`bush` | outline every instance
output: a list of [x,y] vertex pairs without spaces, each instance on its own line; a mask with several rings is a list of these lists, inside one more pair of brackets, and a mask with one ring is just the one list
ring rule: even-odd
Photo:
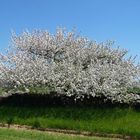
[[13,44],[13,48],[9,50],[8,54],[5,56],[1,54],[0,64],[1,80],[4,86],[12,86],[17,88],[21,86],[27,89],[37,86],[44,86],[51,87],[59,96],[64,95],[71,96],[76,95],[75,100],[84,98],[85,96],[94,97],[105,97],[113,102],[121,102],[125,103],[140,102],[140,96],[136,94],[131,93],[127,94],[127,87],[131,87],[136,80],[139,76],[139,65],[135,65],[132,58],[127,59],[125,58],[127,51],[119,48],[115,49],[111,48],[113,42],[109,41],[99,44],[84,37],[79,36],[72,32],[67,32],[62,29],[58,29],[55,35],[51,35],[48,31],[33,31],[32,33],[26,32],[19,36],[13,35],[12,38]]

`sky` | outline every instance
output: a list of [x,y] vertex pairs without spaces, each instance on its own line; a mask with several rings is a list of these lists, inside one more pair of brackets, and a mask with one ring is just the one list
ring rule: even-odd
[[47,30],[52,33],[55,33],[56,28],[59,27],[65,28],[69,31],[76,27],[77,33],[90,39],[99,42],[104,42],[107,40],[111,40],[115,41],[115,45],[128,50],[130,55],[135,56],[137,55],[136,61],[138,62],[140,59],[140,0],[0,0],[0,51],[4,52],[7,47],[9,46],[11,37],[11,31],[13,31],[19,35],[25,30],[27,29],[31,31],[35,29]]

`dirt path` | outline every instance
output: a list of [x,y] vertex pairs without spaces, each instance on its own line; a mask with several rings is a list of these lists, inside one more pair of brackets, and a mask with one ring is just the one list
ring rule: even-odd
[[32,128],[31,126],[21,125],[17,125],[11,124],[13,125],[4,124],[0,124],[0,128],[10,128],[18,130],[22,130],[35,131],[42,131],[48,133],[57,134],[61,134],[75,136],[79,136],[84,137],[86,136],[91,137],[110,138],[110,140],[130,140],[134,139],[129,136],[125,136],[117,134],[109,134],[97,133],[84,131],[80,132],[72,130],[55,129],[45,128],[46,129],[40,128]]

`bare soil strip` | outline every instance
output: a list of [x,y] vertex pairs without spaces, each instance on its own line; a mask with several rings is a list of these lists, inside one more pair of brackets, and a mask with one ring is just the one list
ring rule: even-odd
[[133,140],[133,137],[129,136],[122,135],[118,134],[113,134],[97,133],[93,132],[81,131],[69,130],[59,129],[43,128],[34,128],[30,126],[24,125],[8,124],[4,124],[0,123],[0,128],[11,128],[21,130],[30,130],[41,131],[51,133],[58,133],[72,135],[77,136],[75,135],[81,136],[96,137],[112,138],[114,140]]

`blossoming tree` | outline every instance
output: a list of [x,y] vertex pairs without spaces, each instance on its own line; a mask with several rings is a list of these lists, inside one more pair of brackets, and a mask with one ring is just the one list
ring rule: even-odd
[[100,97],[104,96],[108,99],[112,101],[122,102],[126,103],[131,102],[140,102],[140,96],[136,94],[131,93],[127,94],[127,88],[133,86],[134,82],[139,78],[139,65],[135,65],[132,58],[127,59],[125,58],[127,51],[119,48],[115,49],[112,48],[113,43],[110,41],[103,43],[99,44],[84,37],[79,36],[72,32],[67,32],[62,29],[58,29],[55,35],[50,34],[48,31],[42,31],[36,30],[31,33],[27,31],[20,36],[14,35],[12,37],[12,49],[8,52],[6,56],[1,54],[0,61],[0,78],[2,86],[11,86],[15,87],[22,86],[26,87],[42,85],[49,86],[53,87],[55,91],[59,94],[64,94],[68,96],[76,95],[76,99],[79,98],[84,98],[85,96]]

